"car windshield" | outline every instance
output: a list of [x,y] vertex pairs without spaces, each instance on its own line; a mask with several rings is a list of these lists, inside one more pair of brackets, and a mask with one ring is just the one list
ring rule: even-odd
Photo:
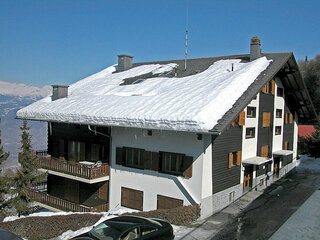
[[99,239],[104,240],[112,240],[117,238],[121,234],[122,230],[116,227],[112,224],[109,224],[106,222],[100,224],[90,231],[91,234]]

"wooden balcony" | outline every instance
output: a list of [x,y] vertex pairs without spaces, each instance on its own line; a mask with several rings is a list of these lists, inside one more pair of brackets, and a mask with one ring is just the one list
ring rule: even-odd
[[[53,158],[49,155],[48,155],[46,151],[33,151],[33,155],[37,156],[38,166],[43,169],[65,174],[89,180],[97,180],[100,178],[104,178],[109,176],[110,172],[110,167],[108,164],[99,162],[95,163],[87,162],[86,161],[82,162],[75,162],[62,160]],[[19,153],[19,163],[21,160],[23,154]],[[53,174],[55,173],[50,172]]]
[[91,207],[71,202],[67,200],[61,199],[50,195],[44,192],[42,192],[35,188],[29,188],[28,190],[28,194],[30,198],[37,202],[41,203],[50,207],[56,209],[63,211],[82,212],[107,212],[108,210],[108,203]]

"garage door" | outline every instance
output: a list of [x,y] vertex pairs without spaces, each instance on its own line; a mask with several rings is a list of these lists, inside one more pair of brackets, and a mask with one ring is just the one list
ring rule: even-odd
[[121,190],[121,204],[122,206],[134,209],[141,210],[142,212],[143,208],[143,192],[141,191],[136,190],[128,188],[122,187]]
[[157,195],[157,209],[168,209],[175,208],[181,206],[183,206],[183,200],[172,198],[160,195]]

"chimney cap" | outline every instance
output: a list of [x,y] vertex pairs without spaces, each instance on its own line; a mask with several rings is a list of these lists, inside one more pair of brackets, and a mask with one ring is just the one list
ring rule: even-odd
[[117,56],[120,57],[127,57],[132,58],[134,57],[129,55],[123,54]]
[[261,41],[259,37],[257,36],[253,37],[251,39],[251,45],[261,45]]
[[66,85],[59,85],[55,84],[57,85],[50,85],[54,88],[67,88],[70,86]]

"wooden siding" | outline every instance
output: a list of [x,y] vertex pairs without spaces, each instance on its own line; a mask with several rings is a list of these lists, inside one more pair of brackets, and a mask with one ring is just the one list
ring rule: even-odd
[[224,131],[221,135],[215,138],[213,135],[212,140],[213,144],[212,157],[212,167],[213,193],[216,193],[241,183],[240,182],[240,177],[241,167],[236,165],[229,168],[229,153],[233,152],[237,152],[242,150],[242,127],[237,126],[231,126],[228,130]]
[[[288,146],[286,150],[293,150],[294,131],[294,124],[292,112],[290,110],[287,106],[286,102],[285,104],[284,115],[287,116],[287,122],[286,120],[286,116],[284,120],[283,131],[283,149],[285,149],[287,141]],[[290,122],[290,118],[292,119],[291,124]],[[292,117],[289,116],[291,115]]]
[[[260,95],[259,102],[259,122],[257,138],[257,156],[261,156],[262,152],[262,147],[268,145],[268,150],[270,154],[272,151],[273,131],[274,99],[274,95],[261,93]],[[270,123],[269,127],[263,127],[264,119],[263,120],[264,113],[270,113]]]
[[[91,144],[98,144],[102,146],[106,149],[104,153],[100,149],[99,156],[100,160],[105,163],[109,163],[109,139],[99,134],[95,134],[95,133],[89,130],[87,125],[82,125],[59,123],[51,123],[51,131],[48,126],[48,153],[53,157],[58,158],[62,158],[68,160],[68,142],[71,141],[85,142],[85,159],[89,161],[92,155],[91,153],[92,149]],[[97,127],[97,131],[108,135],[110,130],[107,128]]]
[[62,177],[56,176],[49,174],[47,184],[47,191],[49,195],[75,203],[87,205],[92,206],[97,205],[104,202],[108,201],[107,195],[105,198],[100,197],[100,187],[105,186],[107,192],[108,190],[108,183],[110,182],[105,182],[93,184],[89,184],[68,179]]

